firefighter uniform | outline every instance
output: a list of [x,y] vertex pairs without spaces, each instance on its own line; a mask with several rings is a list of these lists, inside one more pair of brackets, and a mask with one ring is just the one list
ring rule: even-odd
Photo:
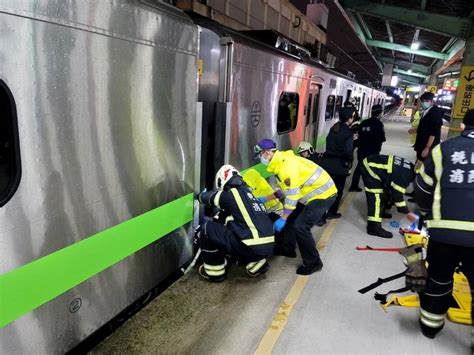
[[382,229],[381,224],[384,211],[383,198],[389,195],[394,202],[399,212],[407,214],[409,212],[404,197],[407,187],[414,178],[414,165],[409,161],[403,158],[391,155],[373,155],[364,159],[362,163],[362,176],[365,188],[368,212],[368,220],[367,231],[369,234],[387,238],[391,238],[392,234]]
[[337,188],[328,173],[322,168],[310,160],[297,156],[291,151],[276,151],[267,168],[268,172],[275,174],[285,196],[284,203],[284,214],[290,215],[285,230],[284,248],[290,253],[295,250],[297,243],[303,259],[303,265],[296,271],[300,274],[309,274],[322,267],[322,263],[311,233],[311,227],[315,225],[327,211],[334,202],[337,194]]
[[219,208],[221,212],[220,218],[223,223],[208,221],[201,227],[200,244],[204,263],[203,265],[205,273],[214,281],[222,281],[225,274],[226,261],[225,255],[230,254],[236,258],[239,264],[246,265],[247,273],[251,276],[255,276],[267,270],[269,266],[266,258],[272,255],[274,243],[273,224],[266,212],[265,206],[253,196],[250,189],[239,176],[233,179],[240,179],[229,188],[222,191],[203,192],[199,196],[200,203]]
[[474,281],[474,110],[470,110],[466,116],[471,113],[471,125],[460,136],[447,140],[434,148],[421,167],[415,182],[415,198],[420,210],[425,211],[430,238],[427,255],[428,267],[428,277],[426,287],[420,296],[420,323],[422,331],[427,337],[433,338],[443,327],[446,313],[450,305],[453,286],[453,272],[461,265],[461,269],[466,276],[471,287],[472,293]]

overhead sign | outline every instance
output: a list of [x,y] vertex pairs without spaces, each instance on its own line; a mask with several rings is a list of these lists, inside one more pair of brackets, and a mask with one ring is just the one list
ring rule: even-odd
[[444,83],[443,84],[443,90],[454,91],[456,91],[457,88],[459,83],[457,79],[445,79]]
[[426,91],[431,93],[436,94],[438,89],[437,90],[437,86],[431,85],[426,87]]
[[453,113],[454,118],[462,119],[467,111],[470,109],[474,109],[474,66],[462,66],[459,81],[459,85],[457,91]]

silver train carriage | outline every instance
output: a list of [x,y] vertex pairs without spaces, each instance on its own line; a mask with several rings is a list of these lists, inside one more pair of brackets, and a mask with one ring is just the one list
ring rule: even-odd
[[[338,119],[338,112],[346,100],[353,98],[362,118],[369,118],[371,105],[384,103],[385,93],[363,85],[303,58],[288,53],[269,45],[257,41],[258,31],[253,31],[248,33],[235,31],[217,24],[210,20],[194,15],[193,19],[200,27],[200,63],[199,100],[203,106],[203,142],[207,142],[203,147],[203,159],[201,169],[204,173],[201,182],[212,188],[213,175],[222,163],[230,163],[242,170],[253,167],[264,175],[268,175],[264,167],[252,160],[254,143],[265,137],[274,139],[280,149],[293,149],[303,140],[311,142],[318,151],[324,151],[326,137],[330,128]],[[277,45],[286,39],[277,36],[275,43]],[[261,37],[272,36],[266,30]]]
[[327,132],[337,119],[338,109],[348,97],[355,97],[361,113],[367,118],[371,105],[384,100],[385,94],[354,82],[325,68],[257,41],[251,37],[198,18],[193,22],[184,14],[155,0],[125,0],[113,2],[44,0],[40,2],[1,0],[0,21],[2,39],[0,46],[0,100],[4,116],[0,132],[0,243],[2,250],[0,267],[0,353],[46,352],[55,353],[70,350],[192,258],[191,225],[198,215],[192,193],[205,186],[212,187],[214,174],[221,164],[230,163],[242,169],[254,166],[265,175],[265,169],[252,160],[252,147],[262,137],[273,137],[282,149],[294,148],[302,140],[307,140],[323,151]]
[[191,231],[195,185],[196,135],[197,69],[198,59],[198,29],[182,12],[153,0],[145,1],[1,0],[0,5],[0,100],[1,106],[0,143],[0,353],[60,353],[69,350],[189,260],[192,255]]

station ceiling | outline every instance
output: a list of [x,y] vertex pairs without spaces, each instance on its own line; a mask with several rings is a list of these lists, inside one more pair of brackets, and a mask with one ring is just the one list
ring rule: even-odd
[[[462,49],[470,32],[471,20],[469,16],[474,16],[474,0],[329,0],[325,0],[326,4],[330,10],[330,19],[328,26],[329,47],[334,46],[339,53],[337,65],[346,70],[355,69],[354,60],[358,60],[370,74],[360,70],[355,76],[373,82],[373,77],[381,78],[380,74],[384,63],[393,63],[395,67],[394,73],[408,83],[421,83],[439,66],[447,61]],[[360,43],[356,44],[353,37],[349,38],[340,28],[341,21],[334,21],[333,15],[336,7],[340,9],[340,14],[348,20],[359,37]],[[344,57],[352,56],[353,60],[343,60]],[[340,48],[348,54],[341,53]]]

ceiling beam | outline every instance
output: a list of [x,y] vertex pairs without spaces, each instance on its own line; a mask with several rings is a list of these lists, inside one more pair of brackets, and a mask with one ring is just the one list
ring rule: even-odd
[[411,8],[400,7],[367,0],[339,0],[344,8],[356,12],[382,18],[388,20],[406,24],[430,31],[454,37],[465,39],[469,37],[471,21],[468,17],[458,17],[428,12]]
[[[394,42],[393,37],[393,35],[391,31],[390,25],[388,20],[386,20],[385,23],[386,23],[386,27],[388,35],[388,36],[390,43],[392,43]],[[392,52],[392,56],[395,57],[395,53],[393,49]]]
[[414,50],[409,47],[404,45],[387,42],[375,40],[366,39],[366,44],[370,46],[388,49],[398,51],[405,53],[413,54],[421,56],[445,60],[448,58],[448,55],[443,53],[427,50]]
[[404,74],[408,76],[412,76],[422,78],[424,79],[428,76],[426,75],[421,73],[415,72],[409,72],[406,70],[398,68],[394,68],[393,71],[399,73]]
[[392,64],[400,66],[407,69],[411,69],[418,72],[422,73],[426,75],[430,75],[431,73],[431,67],[415,63],[411,63],[411,62],[398,59],[394,59],[390,57],[381,57],[379,58],[382,62],[387,63],[392,63]]

